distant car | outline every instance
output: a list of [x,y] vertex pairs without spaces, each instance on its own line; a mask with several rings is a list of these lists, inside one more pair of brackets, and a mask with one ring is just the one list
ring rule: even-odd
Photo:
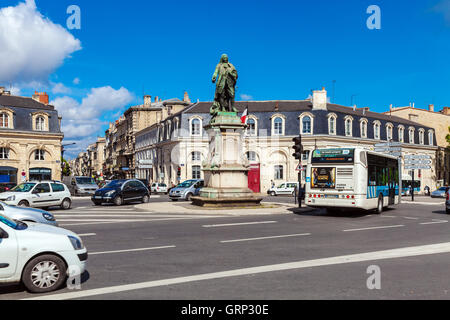
[[449,214],[450,214],[450,189],[448,189],[446,193],[446,213]]
[[9,205],[25,207],[46,208],[56,206],[60,206],[62,209],[67,210],[71,208],[72,200],[70,192],[65,184],[55,181],[45,181],[43,182],[29,182],[23,183],[17,186],[10,191],[6,192],[0,194],[0,201],[2,201]]
[[0,193],[2,192],[6,192],[11,190],[12,189],[18,185],[15,183],[0,183]]
[[64,182],[73,196],[92,196],[99,187],[98,186],[95,181],[96,180],[91,177],[77,176],[73,176],[69,177],[64,177]]
[[183,200],[190,201],[193,196],[197,196],[199,195],[201,190],[204,186],[204,180],[198,179],[194,179],[192,180],[188,180],[180,184],[171,190],[169,194],[170,199],[173,201]]
[[30,222],[37,223],[46,224],[54,226],[58,226],[54,216],[50,213],[44,210],[39,209],[10,206],[3,202],[0,202],[0,213],[14,220],[25,222]]
[[65,284],[69,273],[72,278],[82,275],[86,268],[88,253],[79,236],[74,233],[64,229],[48,225],[15,221],[0,213],[0,283],[7,284],[22,283],[30,293],[46,293],[57,290]]
[[295,190],[296,186],[298,189],[299,183],[297,182],[289,182],[281,184],[277,187],[270,188],[267,193],[272,196],[285,195],[295,195]]
[[448,191],[449,187],[442,187],[437,190],[431,193],[431,197],[434,198],[446,198],[446,192]]
[[97,206],[101,205],[104,203],[112,203],[118,206],[128,202],[139,201],[143,203],[149,202],[150,196],[149,192],[147,188],[141,181],[134,179],[128,180],[113,180],[103,188],[98,190],[94,194],[91,199],[93,203]]
[[151,186],[151,193],[156,193],[154,194],[161,193],[167,194],[168,192],[168,188],[166,184],[162,183],[153,183]]

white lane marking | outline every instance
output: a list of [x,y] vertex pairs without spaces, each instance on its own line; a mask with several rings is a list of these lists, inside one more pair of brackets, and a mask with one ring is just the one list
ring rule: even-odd
[[417,220],[420,218],[410,217],[405,217],[407,216],[403,217],[404,218],[410,220]]
[[83,237],[87,237],[94,236],[98,235],[95,233],[89,233],[85,234],[78,234],[78,236]]
[[439,224],[448,223],[448,221],[446,220],[442,220],[432,219],[433,222],[427,222],[421,223],[419,224],[424,225]]
[[396,216],[382,215],[381,216],[381,217],[392,218],[398,218]]
[[277,221],[261,221],[259,222],[250,222],[242,223],[224,224],[208,225],[204,225],[201,227],[208,228],[222,227],[237,226],[253,225],[262,224],[270,224],[277,223]]
[[101,252],[97,252],[89,253],[90,256],[94,255],[111,254],[121,253],[138,252],[154,250],[158,250],[172,248],[176,248],[176,246],[172,245],[170,246],[164,246],[147,248],[129,249],[123,250],[109,251]]
[[312,235],[309,233],[306,233],[302,234],[297,234],[287,235],[273,236],[265,237],[253,238],[243,239],[229,240],[219,241],[222,243],[226,243],[241,242],[250,241],[265,240],[272,239],[283,238],[294,237],[307,236]]
[[74,292],[70,292],[37,297],[23,300],[64,300],[82,298],[101,295],[111,294],[129,291],[146,289],[164,286],[194,282],[208,280],[219,279],[242,276],[259,274],[263,273],[284,271],[332,265],[391,259],[437,254],[450,253],[450,242],[444,243],[402,248],[349,255],[302,261],[239,269],[174,278],[123,285],[100,288]]
[[404,227],[404,225],[394,225],[390,226],[386,226],[372,227],[365,228],[353,229],[343,230],[343,232],[351,232],[360,231],[373,230],[380,229],[397,228]]
[[96,215],[84,214],[82,215],[54,215],[56,219],[57,218],[61,219],[68,218],[119,218],[123,217],[132,218],[169,218],[174,217],[172,218],[194,217],[211,217],[218,218],[223,216],[211,215],[175,215],[177,214],[171,215],[148,214],[146,215],[121,215],[117,214],[107,215]]
[[[77,226],[91,225],[110,224],[126,223],[147,222],[157,222],[162,221],[162,222],[166,221],[187,220],[194,220],[197,218],[173,218],[171,219],[157,219],[137,220],[114,220],[102,222],[89,222],[83,223],[65,224],[61,224],[59,225],[60,227]],[[92,220],[88,220],[86,221],[90,221]]]

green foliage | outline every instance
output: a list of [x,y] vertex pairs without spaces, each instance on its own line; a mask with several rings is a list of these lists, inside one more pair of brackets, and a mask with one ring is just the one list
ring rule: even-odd
[[71,176],[71,171],[70,166],[67,160],[66,160],[62,158],[61,160],[62,166],[62,175],[65,176]]

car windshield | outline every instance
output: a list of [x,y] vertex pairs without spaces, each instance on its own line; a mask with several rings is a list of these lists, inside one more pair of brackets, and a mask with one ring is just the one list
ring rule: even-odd
[[120,187],[127,181],[121,180],[116,180],[112,181],[106,185],[106,187],[110,187],[114,188],[116,187]]
[[28,225],[20,221],[10,219],[0,214],[0,223],[2,223],[13,229],[18,230],[23,230],[27,229]]
[[188,188],[192,186],[196,181],[197,180],[189,180],[187,181],[186,181],[178,185],[177,187],[182,188]]
[[30,192],[36,184],[34,183],[25,183],[17,186],[10,191],[14,192]]
[[77,184],[84,185],[92,185],[96,184],[94,179],[93,178],[83,177],[81,178],[76,178]]

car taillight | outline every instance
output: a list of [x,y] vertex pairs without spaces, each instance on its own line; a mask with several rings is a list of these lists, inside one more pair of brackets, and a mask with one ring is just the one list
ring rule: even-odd
[[5,188],[7,192],[8,191],[11,190],[7,187]]

